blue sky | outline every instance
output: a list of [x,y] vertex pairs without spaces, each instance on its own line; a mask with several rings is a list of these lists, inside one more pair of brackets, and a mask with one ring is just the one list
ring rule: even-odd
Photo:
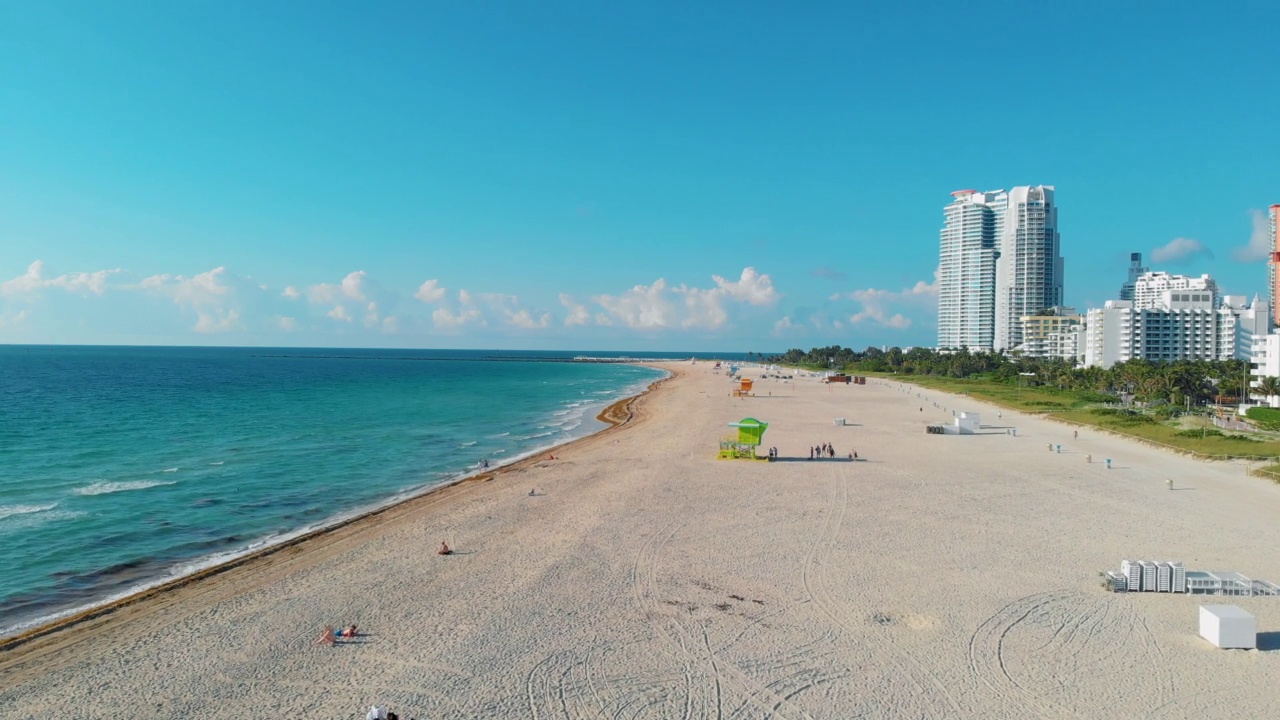
[[1267,3],[918,3],[913,5],[833,3],[522,3],[130,2],[10,3],[0,9],[0,235],[0,342],[611,349],[780,350],[793,346],[933,344],[935,328],[934,272],[943,207],[955,189],[1056,185],[1069,303],[1084,308],[1115,296],[1131,251],[1164,251],[1155,269],[1214,276],[1230,294],[1265,293],[1258,214],[1280,200],[1276,16]]

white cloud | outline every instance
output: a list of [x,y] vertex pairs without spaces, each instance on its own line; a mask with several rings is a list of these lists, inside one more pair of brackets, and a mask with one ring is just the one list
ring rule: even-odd
[[397,318],[393,316],[389,316],[382,319],[382,331],[389,334],[397,332],[399,328],[399,322]]
[[744,268],[738,281],[730,282],[717,275],[712,276],[715,283],[731,297],[735,300],[752,304],[757,306],[774,304],[781,298],[772,285],[770,276],[766,274],[759,274],[754,267]]
[[24,274],[0,284],[0,296],[11,297],[33,294],[47,287],[55,287],[83,295],[92,294],[101,296],[106,291],[108,280],[111,275],[120,273],[121,269],[69,273],[49,279],[43,277],[44,264],[42,260],[36,260],[30,264]]
[[15,314],[7,316],[0,314],[0,329],[9,328],[15,328],[25,322],[28,317],[28,310],[21,310]]
[[[926,311],[936,313],[937,283],[935,271],[935,281],[931,284],[921,280],[911,287],[898,291],[871,288],[856,290],[848,293],[833,295],[831,299],[850,299],[859,302],[862,307],[847,318],[849,324],[855,325],[867,322],[894,329],[904,329],[910,327],[913,322],[902,310],[919,316]],[[838,320],[831,323],[839,328],[843,326]]]
[[671,327],[675,316],[675,310],[671,302],[665,298],[666,282],[660,278],[651,285],[637,285],[618,296],[598,295],[593,297],[593,301],[602,306],[610,316],[619,320],[627,327],[634,329],[650,330]]
[[341,305],[336,305],[325,315],[337,321],[352,322],[353,318],[348,314],[345,306]]
[[[682,328],[699,328],[709,330],[715,330],[724,326],[728,319],[728,314],[722,306],[721,301],[726,291],[720,288],[704,290],[682,286],[673,290],[677,294],[683,296],[686,314],[681,323]],[[718,283],[722,278],[715,277]]]
[[517,311],[508,311],[506,316],[509,324],[526,329],[534,329],[545,328],[549,326],[551,319],[551,315],[546,313],[542,314],[539,318],[535,319],[531,313],[527,310],[522,309]]
[[1267,259],[1271,251],[1271,241],[1267,214],[1261,210],[1251,209],[1249,213],[1251,219],[1252,231],[1249,239],[1246,245],[1233,249],[1232,254],[1237,261],[1249,263],[1263,261]]
[[364,320],[364,325],[367,327],[373,327],[379,324],[379,317],[377,303],[370,301],[366,307],[366,314]]
[[0,284],[0,296],[9,297],[34,292],[43,287],[42,273],[43,261],[37,260],[29,265],[26,273]]
[[462,309],[455,313],[443,308],[438,308],[432,312],[432,321],[438,329],[455,329],[468,324],[483,324],[481,312],[475,308]]
[[591,317],[590,313],[585,306],[577,303],[568,295],[564,293],[559,293],[559,302],[569,311],[564,320],[564,325],[568,326],[585,325],[590,322]]
[[308,288],[307,295],[311,302],[318,304],[331,304],[343,299],[362,301],[366,300],[362,287],[366,276],[366,271],[361,270],[350,273],[338,284],[331,284],[321,283]]
[[773,335],[781,335],[797,327],[789,316],[785,316],[774,323],[773,330]]
[[198,310],[198,320],[193,329],[197,332],[209,334],[214,333],[226,332],[234,330],[243,329],[239,321],[240,317],[238,311],[234,310],[213,309],[213,310]]
[[224,266],[190,277],[180,275],[158,274],[144,279],[138,284],[139,288],[171,299],[175,304],[193,311],[198,319],[192,329],[201,333],[215,333],[243,329],[238,308],[238,298],[227,280],[232,280],[243,289],[256,289],[256,285],[244,278],[231,278]]
[[282,296],[291,300],[299,298],[302,294],[296,287],[288,286],[282,291]]
[[619,295],[596,295],[591,300],[604,308],[608,317],[629,328],[641,330],[654,330],[678,328],[689,329],[720,330],[730,323],[730,313],[725,303],[741,303],[758,306],[775,304],[781,297],[774,287],[768,275],[758,273],[752,266],[743,269],[738,280],[730,281],[718,275],[711,276],[717,287],[705,289],[682,285],[669,289],[664,279],[660,278],[651,285],[637,285]]
[[1181,264],[1199,256],[1210,259],[1214,256],[1211,250],[1198,240],[1189,238],[1176,238],[1165,245],[1154,249],[1151,253],[1152,262],[1160,263]]
[[443,299],[447,292],[445,288],[439,286],[438,280],[434,279],[429,279],[422,284],[413,297],[425,303],[434,303]]
[[297,329],[297,322],[296,318],[288,316],[278,316],[276,320],[279,329],[285,332],[291,332]]

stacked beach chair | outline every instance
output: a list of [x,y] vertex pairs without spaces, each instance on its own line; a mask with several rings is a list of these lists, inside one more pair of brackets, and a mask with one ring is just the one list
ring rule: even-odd
[[1122,559],[1120,572],[1108,571],[1107,575],[1114,592],[1164,592],[1183,593],[1187,592],[1187,580],[1185,567],[1181,561],[1155,561]]
[[1142,588],[1144,592],[1149,592],[1156,591],[1157,585],[1157,569],[1155,561],[1139,561],[1142,569]]
[[1133,560],[1123,560],[1121,564],[1121,573],[1127,578],[1127,591],[1132,592],[1140,592],[1142,589],[1142,569],[1139,561]]

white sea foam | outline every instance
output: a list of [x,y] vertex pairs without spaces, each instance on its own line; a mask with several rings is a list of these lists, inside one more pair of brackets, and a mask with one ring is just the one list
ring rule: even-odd
[[0,519],[0,533],[9,533],[15,531],[23,531],[55,521],[75,519],[87,515],[85,511],[76,511],[57,509],[16,514]]
[[38,505],[0,505],[0,519],[20,515],[44,512],[56,508],[58,503],[54,503]]
[[178,472],[180,468],[176,467],[172,467],[174,468],[169,468],[162,471],[162,472],[167,473],[171,473]]
[[117,482],[100,481],[85,487],[77,488],[72,491],[78,495],[88,496],[144,489],[159,486],[176,484],[176,481],[157,481],[141,480],[139,481]]
[[471,441],[462,443],[457,447],[461,448],[470,447],[476,445],[478,441]]
[[552,430],[523,437],[522,440],[530,440],[549,436],[557,433],[556,431]]
[[508,430],[507,432],[504,432],[489,436],[489,437],[493,438],[509,436],[511,434]]
[[209,463],[209,465],[214,466],[218,466],[223,465],[225,461],[216,461],[218,462],[213,462]]

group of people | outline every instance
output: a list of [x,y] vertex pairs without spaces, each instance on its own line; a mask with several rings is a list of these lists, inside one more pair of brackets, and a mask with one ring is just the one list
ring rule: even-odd
[[776,447],[770,447],[768,450],[768,457],[771,459],[776,459],[778,456],[778,451]]
[[[832,458],[836,458],[836,452],[833,446],[828,443],[822,443],[821,445],[810,447],[810,459]],[[849,456],[851,460],[857,457],[856,452],[851,452]]]

